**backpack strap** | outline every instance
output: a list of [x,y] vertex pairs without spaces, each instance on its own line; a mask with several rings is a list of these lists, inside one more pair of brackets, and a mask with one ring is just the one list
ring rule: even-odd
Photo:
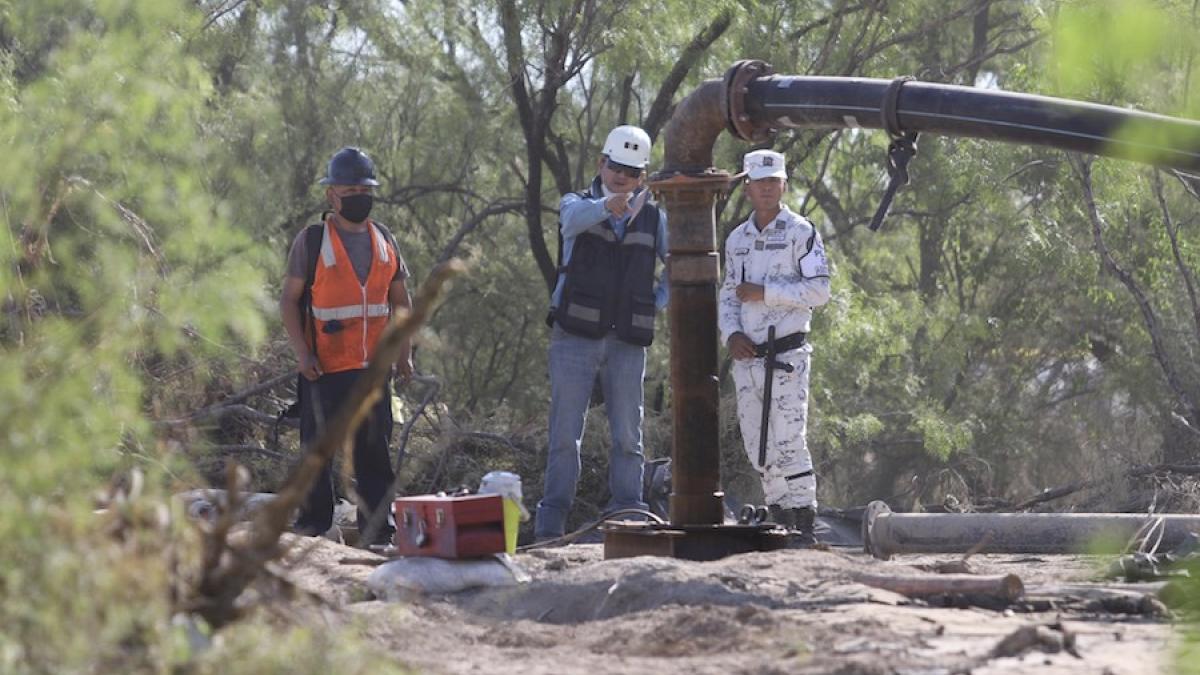
[[386,227],[382,224],[374,220],[370,221],[377,231],[388,244],[391,248],[398,264],[401,260],[399,245],[393,233]]
[[305,267],[306,273],[304,290],[300,300],[300,307],[307,323],[308,333],[312,340],[310,346],[316,354],[316,328],[312,310],[312,287],[315,281],[316,268],[319,261],[324,232],[324,222],[307,226],[304,232],[307,258]]

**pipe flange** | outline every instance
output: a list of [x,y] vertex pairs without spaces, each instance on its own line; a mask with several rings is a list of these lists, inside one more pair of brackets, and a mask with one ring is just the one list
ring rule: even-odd
[[749,84],[757,78],[774,74],[773,68],[763,60],[738,60],[727,72],[724,78],[726,106],[725,104],[726,128],[736,137],[742,140],[756,143],[765,141],[773,135],[775,130],[767,126],[755,126],[746,111],[745,102]]
[[729,192],[736,179],[728,172],[710,167],[701,172],[659,172],[651,176],[647,184],[657,200],[668,201],[668,195],[677,200],[706,202]]
[[879,516],[891,513],[890,507],[884,501],[876,500],[868,504],[863,515],[862,526],[861,530],[865,552],[870,554],[877,559],[888,560],[891,553],[883,541],[876,541],[877,535],[876,521]]
[[700,181],[711,181],[721,179],[728,181],[734,177],[728,172],[714,167],[708,167],[701,171],[673,170],[656,172],[648,177],[647,184],[652,186],[658,183],[664,183],[679,182],[687,180]]
[[729,185],[737,178],[728,172],[714,167],[709,167],[700,172],[680,171],[661,171],[651,175],[647,181],[647,185],[656,195],[663,191],[686,189],[709,189],[719,192],[727,191]]

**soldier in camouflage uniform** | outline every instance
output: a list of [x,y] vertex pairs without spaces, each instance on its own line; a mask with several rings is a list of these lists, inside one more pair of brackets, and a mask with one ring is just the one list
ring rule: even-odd
[[[761,149],[745,155],[746,193],[755,210],[749,219],[732,231],[726,240],[724,281],[721,288],[718,319],[721,337],[734,359],[733,376],[737,391],[739,422],[746,450],[761,477],[766,501],[774,520],[794,531],[797,543],[812,545],[816,504],[816,481],[806,440],[810,357],[812,349],[806,340],[813,308],[824,304],[830,299],[830,270],[819,233],[807,219],[791,211],[781,201],[786,188],[786,172],[783,154]],[[762,429],[766,343],[773,326],[775,338],[775,356],[764,464],[758,463]]]

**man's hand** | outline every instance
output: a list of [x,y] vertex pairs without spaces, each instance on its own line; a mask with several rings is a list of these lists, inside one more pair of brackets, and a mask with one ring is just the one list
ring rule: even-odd
[[298,372],[310,381],[314,381],[322,374],[317,357],[310,350],[299,357],[298,362]]
[[609,213],[618,218],[622,218],[629,209],[628,201],[629,197],[629,193],[616,193],[609,197],[605,201],[605,206]]
[[745,360],[755,357],[755,348],[754,344],[748,336],[740,332],[736,332],[729,337],[728,342],[728,347],[732,357],[736,360]]
[[764,302],[765,292],[764,286],[757,284],[742,282],[736,288],[736,295],[739,301],[744,302]]
[[397,387],[407,384],[413,376],[414,372],[414,367],[411,356],[401,358],[396,362],[395,379],[395,383]]

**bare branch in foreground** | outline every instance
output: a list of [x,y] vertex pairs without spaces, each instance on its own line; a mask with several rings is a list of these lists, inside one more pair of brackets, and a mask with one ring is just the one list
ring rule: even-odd
[[[374,356],[319,439],[307,449],[303,459],[294,469],[275,499],[259,511],[244,539],[235,544],[229,540],[230,525],[224,515],[205,537],[205,554],[198,578],[181,600],[181,610],[199,614],[214,628],[219,628],[238,619],[244,608],[237,606],[237,600],[248,586],[261,576],[267,563],[280,557],[284,552],[279,545],[280,536],[289,528],[291,512],[300,505],[322,470],[365,418],[379,396],[403,345],[429,317],[447,281],[465,269],[461,261],[453,260],[437,267],[419,290],[409,313],[394,316],[381,337]],[[236,507],[237,497],[232,493],[229,500],[231,507]]]

